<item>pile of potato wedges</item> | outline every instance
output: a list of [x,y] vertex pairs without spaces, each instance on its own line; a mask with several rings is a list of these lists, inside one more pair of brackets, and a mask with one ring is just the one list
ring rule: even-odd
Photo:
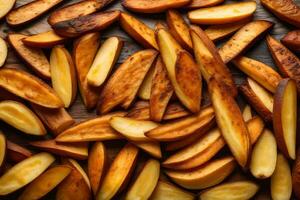
[[[121,0],[83,0],[65,4],[66,0],[32,0],[20,6],[15,6],[16,0],[0,0],[0,18],[11,30],[0,41],[0,199],[36,200],[41,199],[74,200],[148,200],[232,200],[265,199],[281,200],[300,199],[300,146],[298,124],[299,120],[297,103],[300,91],[300,6],[296,0],[269,0],[230,2],[223,0]],[[259,5],[288,25],[290,30],[280,41],[270,34],[275,23],[254,16]],[[122,37],[113,35],[102,39],[102,33],[117,26],[141,47],[119,63],[120,56],[128,44]],[[262,40],[266,42],[269,52],[264,52],[273,59],[275,68],[261,61],[245,56],[248,50]],[[70,114],[78,93],[85,110],[97,115],[79,122]],[[47,13],[49,29],[33,35],[25,34],[22,28],[31,26]],[[140,18],[141,14],[149,17],[159,14],[165,17],[163,21],[157,21],[155,27],[150,27]],[[232,67],[238,69],[245,77],[241,85],[234,80]],[[14,64],[8,61],[12,51],[21,64]],[[121,4],[123,11],[111,9],[111,4]]]

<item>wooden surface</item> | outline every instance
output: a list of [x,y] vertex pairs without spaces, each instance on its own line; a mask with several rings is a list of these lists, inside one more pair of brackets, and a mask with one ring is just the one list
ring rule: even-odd
[[[115,24],[107,30],[103,32],[101,36],[103,41],[106,37],[115,36],[120,36],[125,42],[125,44],[118,62],[117,66],[135,51],[142,49],[142,47],[138,45],[119,27],[118,23]],[[33,22],[23,27],[16,29],[10,29],[2,19],[0,30],[0,36],[5,38],[8,32],[19,32],[27,34],[35,34],[51,29],[47,22],[48,13]],[[294,29],[286,23],[280,21],[262,7],[258,0],[256,0],[258,4],[257,12],[256,10],[254,19],[262,19],[271,21],[275,23],[274,28],[269,33],[279,40],[289,31]],[[245,55],[263,62],[275,68],[276,68],[269,53],[264,38],[255,44]],[[87,112],[81,100],[79,93],[78,94],[75,103],[68,110],[70,114],[74,117],[77,122],[85,120],[96,116],[95,112]],[[151,27],[158,21],[165,20],[165,14],[146,14],[140,15],[132,13]],[[13,138],[22,142],[24,138],[27,139],[33,139],[28,136],[21,133],[11,128],[0,122],[0,128],[7,134],[9,138]],[[242,82],[244,77],[242,73],[237,70],[231,65],[229,63],[229,67],[234,75],[236,83],[238,84]],[[110,157],[113,157],[120,147],[119,143],[113,142],[108,143]],[[22,63],[16,56],[14,52],[10,48],[7,64]],[[106,9],[109,10],[114,10],[112,9],[124,10],[121,5],[120,0],[115,0],[115,2]],[[59,7],[79,1],[77,0],[66,0],[57,7]],[[17,7],[33,0],[17,0],[16,7]],[[72,44],[68,42],[67,47],[71,50]],[[231,0],[226,0],[226,3],[235,2]],[[46,50],[48,57],[50,51]],[[300,0],[295,1],[300,5]],[[243,99],[238,99],[242,104]],[[183,9],[182,14],[187,13]],[[267,198],[258,198],[261,199],[269,199]],[[219,45],[223,42],[221,41],[218,45]]]

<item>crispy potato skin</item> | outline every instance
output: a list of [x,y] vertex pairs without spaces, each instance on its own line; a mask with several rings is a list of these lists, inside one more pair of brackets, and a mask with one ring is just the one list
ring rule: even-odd
[[185,8],[192,9],[207,7],[214,6],[222,3],[223,2],[225,1],[223,0],[192,0],[191,3],[186,6],[185,7]]
[[300,147],[297,152],[297,157],[293,167],[292,174],[293,190],[297,198],[300,198],[300,187],[299,189],[300,181]]
[[300,53],[300,30],[295,30],[288,33],[288,34],[284,36],[285,37],[281,39],[281,42],[286,46],[293,51],[297,52],[295,53]]

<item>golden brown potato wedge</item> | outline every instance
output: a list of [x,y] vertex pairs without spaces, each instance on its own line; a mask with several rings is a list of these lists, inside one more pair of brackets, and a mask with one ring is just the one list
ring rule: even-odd
[[121,50],[123,46],[123,41],[119,40],[121,39],[117,37],[110,37],[102,44],[96,55],[92,64],[86,77],[89,85],[96,87],[98,87],[102,85],[106,80],[119,57]]
[[27,186],[18,199],[20,200],[24,200],[39,199],[46,195],[48,193],[64,180],[70,173],[72,169],[66,165],[59,165],[49,169],[42,174]]
[[7,141],[7,159],[10,161],[17,163],[22,161],[26,159],[27,158],[31,157],[33,155],[32,152],[25,148],[19,145],[8,140]]
[[8,101],[1,101],[0,104],[0,120],[3,121],[17,129],[25,133],[32,135],[40,136],[46,134],[46,130],[42,123],[36,115],[27,107],[23,104],[19,102],[7,100]]
[[5,135],[4,136],[3,132],[0,131],[0,169],[4,163],[6,155],[7,149],[7,141]]
[[120,24],[123,29],[135,40],[139,43],[146,48],[153,48],[158,50],[158,46],[155,38],[155,34],[154,30],[153,30],[141,21],[136,18],[132,16],[127,13],[122,12],[120,16]]
[[162,158],[162,154],[161,150],[160,143],[156,142],[143,142],[133,141],[129,141],[133,144],[138,147],[145,152],[150,155],[154,157],[155,158],[160,159]]
[[207,107],[202,109],[202,110],[199,114],[192,116],[184,118],[161,125],[154,129],[150,130],[150,131],[145,133],[146,136],[153,139],[160,141],[174,141],[183,139],[196,133],[199,134],[200,131],[203,134],[213,126],[215,122],[214,117],[214,112],[212,107]]
[[1,68],[4,64],[6,60],[8,53],[8,48],[6,43],[0,36],[0,66]]
[[79,89],[83,102],[88,110],[90,110],[95,107],[98,101],[99,93],[98,88],[95,88],[89,85],[86,78],[90,68],[96,55],[98,48],[100,44],[100,34],[98,33],[89,33],[85,35],[84,35],[76,40],[74,43],[73,54],[74,63],[76,68],[78,81],[78,85]]
[[[146,50],[138,51],[129,57],[121,64],[108,81],[104,87],[101,93],[100,98],[100,103],[98,109],[98,113],[104,114],[108,112],[118,105],[126,109],[131,105],[134,99],[143,80],[155,59],[158,53],[154,50],[148,49]],[[122,90],[124,92],[118,92]]]
[[240,166],[245,167],[248,163],[251,146],[249,134],[247,127],[243,119],[242,114],[236,102],[233,97],[229,94],[225,87],[215,80],[215,78],[211,78],[208,84],[210,96],[215,113],[217,123],[227,144]]
[[299,187],[300,181],[300,151],[298,148],[297,154],[297,158],[294,164],[292,174],[293,191],[294,191],[296,197],[299,198],[300,196],[300,191]]
[[52,30],[51,30],[49,31],[48,31],[40,33],[30,36],[27,37],[22,40],[25,45],[28,46],[38,48],[49,48],[54,46],[60,44],[64,43],[66,40],[67,39],[58,35]]
[[151,159],[146,162],[146,163],[139,175],[133,184],[128,191],[125,197],[125,200],[140,199],[149,199],[149,198],[153,192],[157,184],[159,178],[160,172],[160,163],[155,160]]
[[273,126],[278,146],[282,153],[288,158],[295,159],[296,157],[296,143],[297,111],[297,90],[295,81],[287,78],[282,80],[279,84],[276,92],[274,98]]
[[282,20],[295,26],[299,28],[300,26],[300,7],[292,0],[260,0],[261,4],[269,10],[275,15]]
[[120,11],[107,11],[105,12],[101,12],[84,16],[80,16],[77,18],[59,22],[52,25],[52,27],[58,35],[60,35],[64,37],[77,37],[86,33],[91,32],[96,32],[105,29],[119,19],[120,13]]
[[57,136],[55,140],[58,142],[70,143],[75,142],[84,142],[95,141],[112,140],[121,139],[122,137],[110,126],[109,121],[113,116],[123,116],[126,114],[122,112],[115,112],[117,113],[113,113],[85,121],[78,124],[66,130]]
[[156,1],[150,0],[152,1],[146,0],[124,0],[123,2],[122,0],[122,5],[127,9],[135,12],[144,13],[157,13],[162,12],[168,9],[175,8],[179,8],[191,2],[191,0],[154,0]]
[[238,87],[243,95],[249,103],[263,119],[267,122],[271,122],[273,118],[273,110],[274,100],[273,95],[266,90],[262,87],[256,82],[250,78],[247,78],[244,84]]
[[173,171],[169,170],[165,172],[174,182],[187,189],[202,189],[210,187],[216,185],[220,183],[227,177],[232,173],[236,166],[236,163],[233,157],[226,157],[218,159],[209,162],[203,166],[194,170],[188,171]]
[[74,64],[72,58],[67,49],[66,49],[62,46],[55,46],[52,50],[51,52],[50,59],[51,77],[53,89],[55,90],[57,94],[64,103],[64,105],[67,109],[70,106],[75,99],[77,91],[77,83],[75,69]]
[[293,51],[298,52],[296,53],[300,53],[300,30],[294,30],[292,31],[291,31],[284,36],[281,40],[282,43],[286,46]]
[[246,122],[251,119],[252,119],[252,114],[251,107],[248,105],[247,104],[244,108],[243,112],[242,115],[243,113],[243,118],[245,122]]
[[[0,177],[0,194],[1,196],[9,194],[21,188],[27,184],[31,182],[46,170],[55,160],[55,158],[51,155],[47,153],[39,153],[37,154],[32,156],[20,162],[7,171],[5,174]],[[17,181],[17,180],[21,180],[22,181]]]
[[87,159],[88,155],[88,147],[86,143],[69,144],[61,144],[54,141],[56,140],[46,140],[42,141],[38,141],[30,142],[30,145],[39,149],[58,155],[63,156],[74,158],[79,160],[83,160]]
[[186,6],[185,7],[189,9],[194,9],[198,8],[209,7],[214,6],[220,4],[224,2],[224,0],[192,0],[191,3]]
[[[144,100],[150,100],[151,93],[152,81],[154,76],[155,70],[155,65],[153,65],[148,72],[141,85],[138,92],[138,97]],[[157,60],[156,63],[157,65]]]
[[239,21],[249,17],[255,12],[256,8],[256,2],[254,1],[245,1],[247,2],[242,2],[223,5],[206,8],[201,8],[197,10],[191,11],[187,14],[189,19],[192,23],[201,24],[222,24],[238,22]]
[[249,23],[245,25],[230,38],[219,50],[219,53],[223,61],[226,63],[230,62],[233,59],[250,47],[264,34],[272,28],[273,24],[272,22],[261,20],[257,20],[255,21],[249,22]]
[[2,6],[0,12],[0,19],[1,19],[7,15],[7,12],[8,14],[10,10],[13,9],[13,8],[15,4],[16,0],[1,0],[1,2],[0,2]]
[[278,85],[278,84],[282,78],[281,77],[276,71],[269,66],[263,63],[253,59],[246,57],[241,57],[243,56],[235,58],[232,62],[236,67],[260,84],[266,89],[273,93],[275,92]]
[[274,172],[271,178],[271,193],[272,199],[276,200],[283,199],[290,199],[292,194],[292,181],[291,172],[289,164],[287,160],[283,155],[279,153],[277,157],[276,167]]
[[17,53],[34,72],[44,79],[49,79],[51,78],[50,69],[50,64],[42,50],[25,46],[22,40],[29,36],[21,34],[14,33],[10,33],[7,38],[9,42],[14,49]]
[[39,17],[43,14],[45,13],[55,6],[62,2],[64,0],[54,0],[50,1],[46,0],[35,0],[10,11],[6,17],[6,22],[11,26],[18,26],[23,25]]
[[256,116],[251,119],[252,120],[247,121],[247,125],[249,133],[250,139],[251,144],[254,145],[257,141],[260,136],[263,132],[265,125],[263,121],[260,117]]
[[97,199],[100,200],[107,200],[112,198],[117,192],[123,188],[130,177],[131,173],[134,169],[138,154],[138,148],[129,143],[123,147],[114,160],[104,178],[97,195]]

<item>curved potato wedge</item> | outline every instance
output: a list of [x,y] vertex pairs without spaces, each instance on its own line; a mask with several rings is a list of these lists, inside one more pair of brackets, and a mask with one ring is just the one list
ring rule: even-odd
[[253,59],[246,57],[242,57],[242,56],[234,59],[232,62],[234,65],[250,77],[256,81],[260,84],[266,89],[273,93],[275,92],[278,85],[278,84],[282,78],[281,77],[276,71],[269,66],[263,63]]
[[19,197],[18,199],[21,200],[39,199],[46,195],[48,193],[64,180],[70,173],[72,169],[66,165],[59,165],[49,169],[42,174],[27,186],[26,188]]
[[300,30],[293,30],[295,31],[291,31],[284,36],[281,40],[282,43],[286,46],[293,51],[298,52],[296,53],[300,53]]
[[8,50],[6,42],[0,37],[0,66],[1,68],[4,64],[6,60],[8,54]]
[[140,199],[149,199],[157,184],[159,178],[160,172],[160,164],[157,160],[149,159],[143,168],[139,175],[131,187],[128,191],[125,197],[125,200]]
[[39,49],[25,46],[22,40],[29,36],[21,34],[14,33],[10,33],[7,38],[9,42],[16,52],[34,72],[42,78],[45,79],[49,79],[51,78],[50,69],[50,65],[43,51]]
[[39,136],[44,135],[47,133],[45,128],[40,120],[31,110],[21,103],[13,101],[8,100],[6,101],[1,101],[0,104],[0,119],[8,124],[21,131],[28,134],[33,135]]
[[285,156],[294,160],[296,157],[296,137],[297,129],[296,131],[297,123],[297,93],[296,82],[293,80],[288,78],[284,79],[280,82],[274,97],[274,105],[273,122],[273,126],[278,146],[278,147]]
[[236,166],[236,163],[233,157],[225,157],[223,158],[214,160],[209,162],[203,166],[194,170],[190,171],[173,171],[169,170],[165,173],[175,182],[181,186],[187,189],[202,189],[210,187],[218,184],[221,182],[232,173]]
[[[154,75],[155,71],[155,67],[154,65],[153,65],[148,72],[145,77],[139,89],[138,93],[138,97],[141,99],[146,100],[150,100],[151,93],[151,89]],[[156,63],[155,65],[157,64],[157,60]]]
[[260,0],[261,4],[269,10],[275,15],[282,20],[295,26],[299,28],[300,26],[300,7],[292,0]]
[[17,163],[22,161],[26,159],[27,158],[31,157],[33,155],[32,152],[25,148],[19,145],[8,140],[7,141],[7,159],[13,162]]
[[0,169],[4,163],[6,157],[7,149],[7,141],[5,135],[4,136],[3,132],[0,131]]
[[87,175],[81,166],[77,161],[72,159],[68,159],[67,162],[68,164],[69,162],[72,166],[73,167],[81,174],[83,178],[90,190],[91,190],[91,187],[89,179]]
[[185,7],[189,9],[194,9],[198,8],[209,7],[214,6],[220,4],[224,2],[224,0],[192,0],[191,3],[186,6]]
[[11,12],[9,11],[12,10],[15,4],[16,0],[1,0],[0,3],[2,6],[0,12],[0,19],[1,19],[7,15],[7,13]]
[[46,170],[55,160],[55,158],[51,155],[47,153],[39,153],[37,154],[32,156],[20,162],[7,171],[5,174],[0,177],[0,194],[1,196],[9,194],[21,188],[27,184],[31,182]]
[[113,113],[85,121],[78,124],[66,130],[57,136],[55,140],[58,142],[70,143],[75,142],[86,142],[95,141],[112,140],[121,139],[122,137],[110,126],[109,121],[113,116],[123,116],[126,114],[122,112],[115,112],[117,113]]
[[48,11],[55,6],[62,2],[64,0],[54,0],[50,1],[46,0],[36,0],[16,8],[9,12],[7,16],[6,17],[6,22],[11,26],[18,26],[23,25],[32,21]]
[[297,158],[294,164],[293,170],[292,172],[292,176],[293,190],[295,194],[295,195],[298,199],[300,196],[300,190],[298,186],[299,186],[300,182],[300,151],[298,148],[297,154]]
[[57,94],[64,103],[65,108],[68,108],[72,103],[75,99],[77,91],[77,83],[74,64],[71,56],[68,51],[62,46],[55,46],[52,50],[51,52],[50,59],[51,77],[53,89],[55,90]]
[[78,85],[81,96],[86,108],[89,110],[93,109],[97,104],[99,96],[99,89],[93,87],[89,85],[87,80],[86,78],[97,52],[100,44],[100,34],[98,33],[88,33],[79,38],[74,42],[73,55],[74,63],[76,68],[78,80]]
[[138,154],[138,148],[129,143],[123,147],[114,160],[104,178],[97,195],[97,200],[108,200],[112,198],[117,192],[123,188],[130,176],[132,171],[134,170]]
[[245,122],[246,122],[251,119],[252,119],[252,114],[251,107],[248,105],[247,104],[244,108],[243,112],[242,115],[243,113],[243,118]]
[[191,2],[191,0],[154,0],[156,1],[150,0],[152,1],[146,0],[124,0],[123,2],[122,0],[122,5],[127,9],[135,12],[144,13],[159,13],[164,11],[168,9],[175,8],[179,8]]
[[254,1],[245,1],[247,2],[242,2],[223,5],[206,8],[201,8],[197,10],[191,11],[187,14],[189,19],[192,23],[201,24],[222,24],[238,22],[239,21],[249,17],[255,12],[256,8],[256,2]]
[[160,159],[162,158],[162,154],[160,144],[159,142],[143,142],[133,141],[129,141],[133,144],[138,147],[142,150],[155,158]]
[[66,40],[67,39],[58,35],[52,30],[51,30],[49,31],[48,31],[40,33],[30,36],[27,37],[22,40],[25,45],[28,46],[38,48],[49,48],[54,46],[60,44],[64,43]]
[[[158,53],[154,50],[148,49],[146,50],[139,51],[130,56],[123,62],[113,74],[108,81],[104,87],[101,93],[100,98],[100,103],[98,109],[98,113],[104,114],[108,112],[118,105],[126,109],[131,105],[137,93],[142,82],[148,71],[152,65]],[[121,93],[118,91],[123,91]]]
[[105,29],[119,19],[120,13],[121,12],[117,10],[115,11],[111,11],[101,12],[84,16],[80,16],[77,18],[59,22],[52,25],[52,27],[57,34],[60,35],[64,37],[77,37],[83,34],[90,32],[96,32]]
[[108,77],[111,71],[119,57],[121,50],[123,46],[123,41],[119,40],[121,39],[117,37],[110,37],[102,44],[96,55],[92,64],[86,77],[89,85],[96,87],[98,87],[102,85]]
[[255,21],[249,22],[249,23],[245,25],[240,29],[219,49],[219,53],[223,61],[226,63],[230,62],[233,59],[250,47],[264,34],[272,28],[273,24],[272,22],[261,20],[257,20]]

